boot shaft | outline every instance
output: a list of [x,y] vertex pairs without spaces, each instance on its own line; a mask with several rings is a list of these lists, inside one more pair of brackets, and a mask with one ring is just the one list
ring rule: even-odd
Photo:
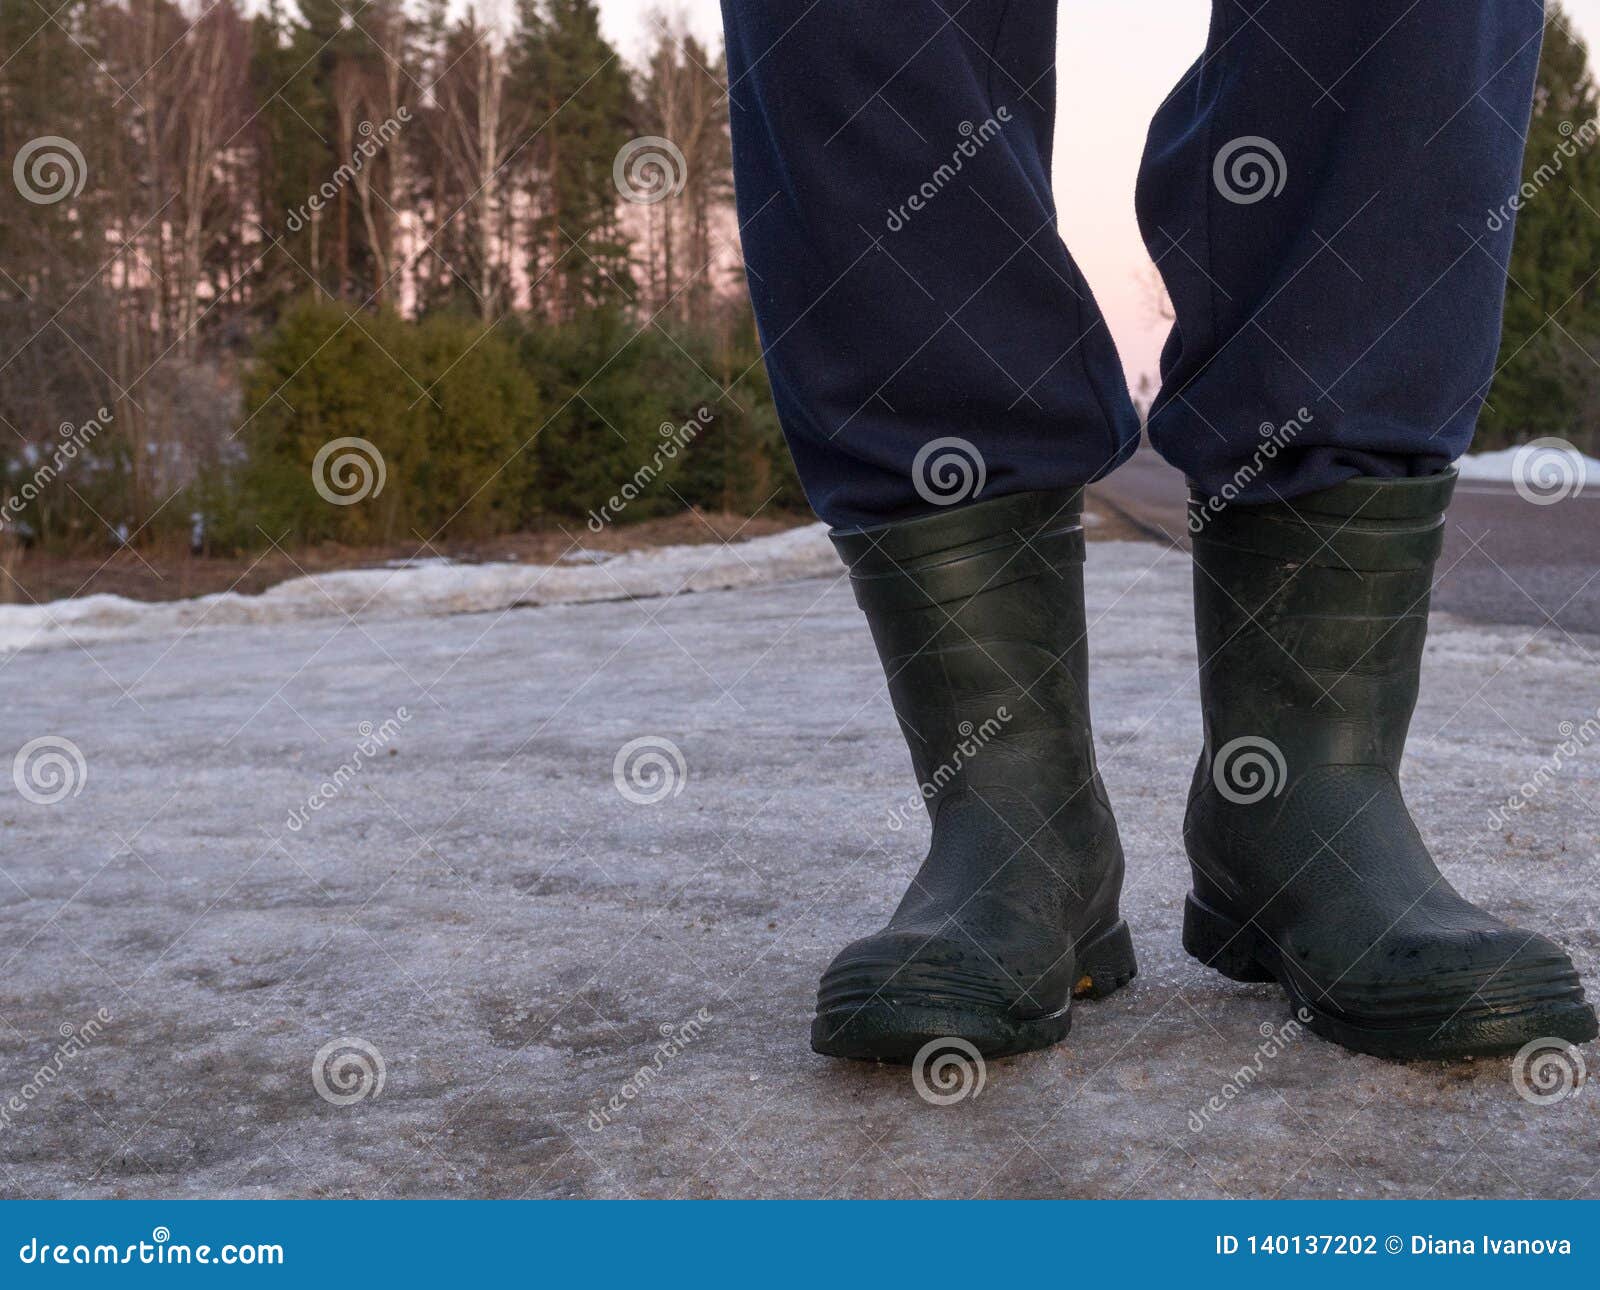
[[[1397,773],[1415,700],[1427,625],[1433,570],[1442,545],[1443,517],[1456,477],[1451,474],[1410,479],[1356,479],[1288,502],[1211,510],[1202,497],[1191,498],[1197,640],[1206,743],[1202,769],[1212,768],[1219,753],[1231,748],[1300,765],[1378,765]],[[1258,762],[1255,770],[1282,775],[1282,769]]]
[[[833,532],[833,539],[848,568],[858,603],[866,614],[929,813],[952,791],[1016,791],[1020,783],[1055,800],[1035,803],[1046,817],[1055,812],[1063,792],[1099,797],[1089,721],[1086,631],[1083,598],[1082,490],[1014,495],[876,529]],[[1032,767],[1054,766],[1051,785],[1039,785]]]

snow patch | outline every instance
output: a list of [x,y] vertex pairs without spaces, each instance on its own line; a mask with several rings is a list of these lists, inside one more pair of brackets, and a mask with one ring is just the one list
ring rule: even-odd
[[401,568],[373,568],[323,573],[289,580],[255,596],[228,592],[179,601],[144,602],[113,595],[95,595],[40,604],[0,606],[0,654],[114,640],[147,638],[205,627],[250,625],[346,616],[369,620],[494,611],[515,607],[668,596],[680,593],[736,588],[838,572],[839,566],[824,524],[818,523],[734,544],[670,546],[628,553],[600,563],[541,565],[514,563],[459,564],[429,559]]
[[[1513,483],[1519,478],[1519,471],[1525,476],[1528,470],[1528,465],[1518,463],[1519,454],[1523,454],[1529,445],[1522,445],[1503,449],[1467,455],[1457,461],[1456,466],[1462,479],[1480,480]],[[1574,448],[1563,448],[1552,445],[1540,449],[1540,458],[1569,458],[1571,467],[1564,472],[1569,478],[1584,480],[1600,480],[1600,460],[1582,453]]]

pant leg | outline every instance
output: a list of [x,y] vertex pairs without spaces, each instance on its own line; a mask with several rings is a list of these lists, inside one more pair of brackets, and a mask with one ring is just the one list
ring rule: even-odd
[[[1432,474],[1465,451],[1494,371],[1512,230],[1497,214],[1518,184],[1542,30],[1538,0],[1216,0],[1206,53],[1160,109],[1150,131],[1137,200],[1141,230],[1168,286],[1177,319],[1162,358],[1163,386],[1149,421],[1152,440],[1161,453],[1215,497],[1238,476],[1244,501],[1292,497],[1358,475]],[[1264,428],[1279,427],[1270,459],[1263,461]]]
[[1054,0],[723,0],[738,211],[750,288],[777,406],[808,497],[822,518],[842,527],[902,519],[961,501],[1010,493],[1072,486],[1102,475],[1132,450],[1138,427],[1113,342],[1088,288],[1058,236],[1049,169],[1053,123]]

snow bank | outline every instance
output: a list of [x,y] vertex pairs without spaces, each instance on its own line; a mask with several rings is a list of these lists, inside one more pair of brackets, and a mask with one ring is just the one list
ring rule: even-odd
[[840,568],[822,523],[733,544],[672,546],[628,553],[605,561],[548,565],[511,563],[457,564],[430,559],[401,567],[350,570],[299,577],[254,596],[228,592],[179,601],[143,602],[112,595],[96,595],[41,604],[0,606],[0,654],[79,643],[150,637],[204,627],[260,624],[350,615],[363,620],[491,611],[514,607],[673,595],[680,592],[726,589],[835,572]]
[[1535,443],[1463,456],[1456,464],[1461,478],[1513,483],[1519,478],[1538,480],[1546,477],[1546,472],[1556,473],[1568,480],[1600,482],[1600,461],[1558,441],[1542,440]]

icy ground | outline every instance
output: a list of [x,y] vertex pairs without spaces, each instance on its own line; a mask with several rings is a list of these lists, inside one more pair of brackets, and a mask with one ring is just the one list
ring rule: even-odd
[[[9,758],[26,739],[70,740],[83,756],[49,805],[8,788],[0,814],[0,895],[6,929],[0,1012],[0,1187],[5,1195],[683,1195],[1600,1196],[1600,1095],[1591,1087],[1546,1107],[1519,1098],[1505,1061],[1401,1066],[1348,1054],[1308,1035],[1275,1047],[1287,1008],[1272,988],[1231,984],[1186,958],[1177,941],[1186,874],[1177,835],[1198,737],[1186,558],[1155,545],[1102,542],[1089,548],[1096,714],[1102,762],[1129,858],[1125,905],[1142,971],[1129,988],[1081,1011],[1061,1048],[989,1065],[981,1093],[944,1107],[923,1101],[905,1070],[826,1061],[806,1046],[816,976],[839,945],[881,923],[921,856],[926,826],[890,827],[909,792],[908,766],[862,622],[838,574],[694,596],[405,618],[332,616],[16,653],[4,661]],[[1585,745],[1548,775],[1509,827],[1488,818],[1600,704],[1593,637],[1436,620],[1406,779],[1423,831],[1459,888],[1501,914],[1564,939],[1593,980],[1599,957],[1600,750]],[[619,750],[651,738],[664,779],[624,779],[613,779]]]

